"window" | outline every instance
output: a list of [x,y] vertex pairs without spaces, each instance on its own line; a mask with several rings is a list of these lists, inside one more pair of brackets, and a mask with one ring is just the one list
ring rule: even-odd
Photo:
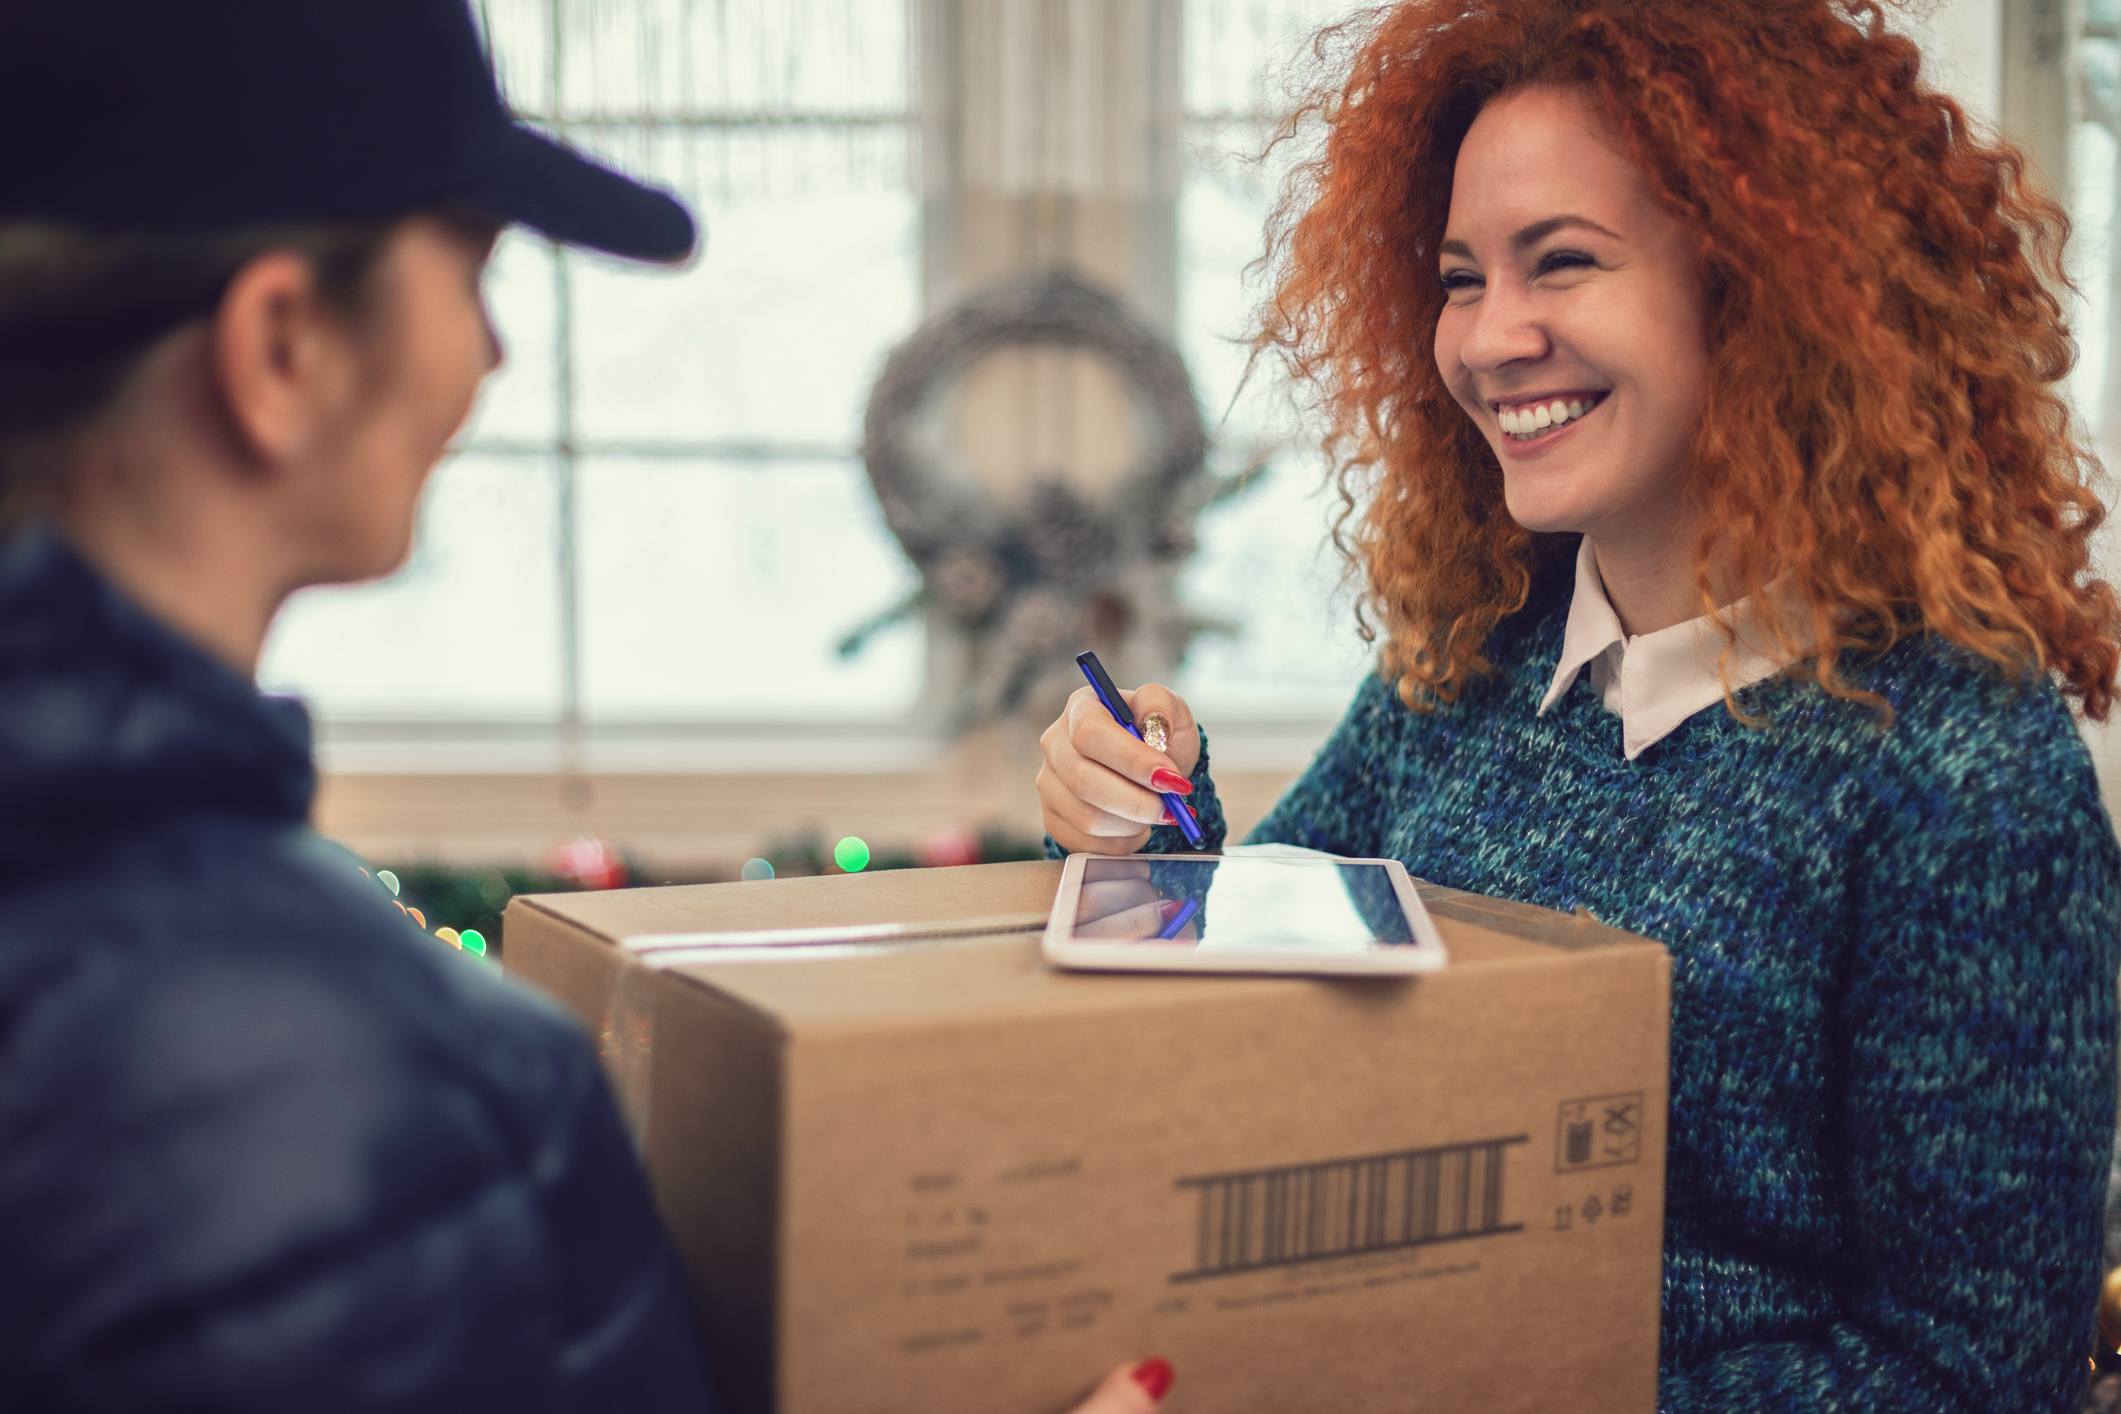
[[1290,101],[1309,39],[1319,28],[1359,9],[1345,0],[1188,0],[1185,10],[1184,99],[1186,154],[1179,205],[1178,337],[1216,441],[1215,467],[1227,476],[1266,456],[1261,483],[1203,515],[1200,550],[1181,586],[1190,606],[1236,623],[1237,633],[1197,640],[1178,685],[1199,713],[1216,718],[1337,719],[1374,653],[1357,635],[1352,603],[1326,535],[1339,498],[1323,488],[1324,465],[1274,386],[1275,370],[1263,361],[1249,385],[1244,382],[1247,351],[1237,340],[1264,288],[1245,271],[1262,253],[1265,222],[1288,162],[1286,150],[1269,163],[1256,160]]
[[487,288],[508,357],[430,489],[412,561],[382,584],[305,591],[276,625],[261,675],[269,688],[305,694],[326,719],[551,723],[900,717],[923,671],[917,627],[884,636],[853,664],[834,658],[833,643],[877,606],[904,596],[913,576],[875,509],[855,448],[863,398],[885,348],[918,321],[919,249],[906,7],[897,0],[485,0],[480,9],[510,103],[544,130],[683,195],[705,221],[706,256],[680,272],[657,272],[564,250],[519,231],[503,239]]

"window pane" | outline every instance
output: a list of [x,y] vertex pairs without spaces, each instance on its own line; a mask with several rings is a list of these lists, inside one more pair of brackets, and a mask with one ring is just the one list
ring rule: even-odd
[[[2110,469],[2121,463],[2121,367],[2116,367],[2115,322],[2121,306],[2116,299],[2116,209],[2121,200],[2121,41],[2114,37],[2121,9],[2113,0],[2092,0],[2084,12],[2092,33],[2078,40],[2076,56],[2084,111],[2090,120],[2077,123],[2072,136],[2070,273],[2078,291],[2070,311],[2081,354],[2067,383],[2072,401]],[[2121,532],[2111,519],[2094,540],[2094,562],[2099,573],[2111,579],[2121,575]],[[2109,756],[2121,750],[2121,738],[2101,733],[2102,772]]]
[[1270,362],[1262,362],[1247,381],[1245,336],[1266,285],[1246,268],[1263,253],[1265,221],[1298,148],[1287,144],[1265,163],[1257,160],[1272,123],[1245,115],[1271,113],[1286,100],[1281,73],[1306,60],[1306,42],[1319,26],[1351,11],[1345,0],[1189,0],[1186,13],[1187,158],[1179,206],[1179,340],[1218,443],[1217,466],[1227,474],[1266,457],[1261,483],[1202,515],[1199,551],[1181,581],[1187,604],[1242,626],[1237,636],[1198,638],[1178,681],[1196,710],[1228,717],[1301,717],[1337,714],[1370,664],[1374,651],[1361,640],[1327,530],[1338,498],[1321,487],[1324,467]]
[[1340,583],[1341,558],[1328,541],[1330,522],[1339,507],[1338,496],[1321,489],[1313,462],[1291,463],[1233,502],[1208,511],[1200,525],[1201,548],[1181,579],[1181,592],[1189,607],[1239,624],[1239,633],[1196,638],[1176,685],[1198,714],[1272,719],[1336,715],[1346,704],[1375,654],[1359,637],[1350,594]]
[[492,56],[503,97],[519,114],[546,114],[551,111],[550,56],[551,13],[548,0],[477,0],[475,9]]
[[1185,0],[1184,104],[1188,114],[1203,116],[1282,111],[1287,105],[1288,78],[1302,73],[1311,60],[1308,42],[1321,27],[1372,6],[1346,0]]
[[[2072,137],[2071,272],[2081,298],[2073,320],[2082,353],[2068,383],[2074,402],[2088,425],[2111,445],[2113,429],[2106,427],[2106,388],[2112,380],[2109,369],[2113,315],[2113,228],[2117,195],[2121,195],[2121,148],[2114,129],[2097,120],[2078,124]],[[2092,113],[2121,114],[2121,42],[2101,37],[2079,40],[2078,60]],[[2110,21],[2114,6],[2094,6]]]
[[676,275],[650,275],[597,260],[579,260],[573,276],[579,436],[610,441],[671,438],[841,447],[856,443],[864,399],[887,346],[911,330],[918,316],[918,206],[905,179],[906,133],[891,129],[670,134],[641,138],[635,167],[688,192],[706,222],[706,251],[690,269]]
[[560,707],[557,557],[557,479],[547,458],[460,454],[444,460],[427,491],[412,557],[398,573],[372,585],[310,589],[290,600],[269,635],[259,679],[268,691],[302,694],[320,714],[341,717],[552,719]]
[[1179,208],[1179,340],[1204,411],[1222,444],[1277,442],[1294,434],[1298,425],[1271,361],[1262,361],[1249,381],[1244,377],[1250,351],[1243,342],[1266,287],[1264,273],[1247,270],[1263,254],[1265,225],[1287,163],[1263,164],[1254,157],[1263,138],[1253,125],[1209,127],[1191,124],[1188,158],[1183,174]]
[[562,0],[562,91],[566,118],[595,113],[673,112],[686,109],[838,112],[900,112],[907,104],[906,0],[592,0]]
[[641,458],[586,458],[578,480],[586,713],[602,720],[728,717],[820,719],[897,716],[912,704],[922,681],[921,634],[910,624],[880,635],[851,663],[836,658],[834,647],[850,630],[908,596],[918,581],[882,520],[863,470],[856,461],[742,461]]

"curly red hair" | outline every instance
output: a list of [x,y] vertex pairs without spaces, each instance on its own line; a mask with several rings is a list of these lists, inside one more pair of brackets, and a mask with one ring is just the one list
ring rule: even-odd
[[2121,618],[2113,588],[2092,576],[2090,542],[2105,513],[2092,485],[2100,474],[2055,386],[2075,359],[2061,304],[2066,215],[2034,186],[2018,150],[1975,134],[1958,104],[1920,81],[1918,46],[1890,30],[1873,0],[1409,0],[1321,34],[1316,55],[1353,54],[1299,110],[1284,137],[1322,119],[1324,145],[1298,169],[1268,230],[1277,279],[1254,348],[1277,354],[1323,410],[1346,508],[1335,536],[1367,577],[1367,603],[1386,628],[1385,666],[1412,707],[1456,699],[1472,677],[1494,672],[1482,649],[1495,625],[1525,604],[1536,574],[1558,566],[1576,538],[1531,533],[1509,518],[1494,454],[1445,387],[1430,348],[1443,297],[1437,269],[1458,148],[1479,109],[1500,93],[1537,84],[1582,88],[1666,205],[1693,230],[1711,311],[1711,372],[1686,489],[1702,513],[1695,574],[1705,613],[1711,611],[1710,555],[1725,589],[1755,595],[1772,579],[1792,614],[1777,630],[1786,659],[1811,662],[1826,690],[1886,707],[1843,677],[1847,664],[1912,632],[1937,633],[2013,675],[2050,671],[2091,717],[2104,719],[2113,701]]

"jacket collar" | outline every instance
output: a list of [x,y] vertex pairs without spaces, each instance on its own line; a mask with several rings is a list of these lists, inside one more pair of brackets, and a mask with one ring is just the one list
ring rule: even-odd
[[315,788],[308,717],[298,702],[270,697],[126,598],[52,530],[34,526],[0,540],[0,873],[13,873],[100,836],[119,834],[177,814],[231,815],[292,824],[306,820]]

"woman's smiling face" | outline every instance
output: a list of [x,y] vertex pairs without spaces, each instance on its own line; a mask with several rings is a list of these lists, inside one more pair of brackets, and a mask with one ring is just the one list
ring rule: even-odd
[[1660,204],[1579,91],[1538,87],[1499,96],[1478,114],[1459,152],[1439,272],[1448,296],[1436,329],[1435,357],[1447,387],[1493,446],[1504,472],[1506,505],[1514,520],[1534,531],[1583,531],[1604,549],[1679,549],[1687,531],[1681,493],[1688,451],[1709,374],[1705,306],[1687,229]]

